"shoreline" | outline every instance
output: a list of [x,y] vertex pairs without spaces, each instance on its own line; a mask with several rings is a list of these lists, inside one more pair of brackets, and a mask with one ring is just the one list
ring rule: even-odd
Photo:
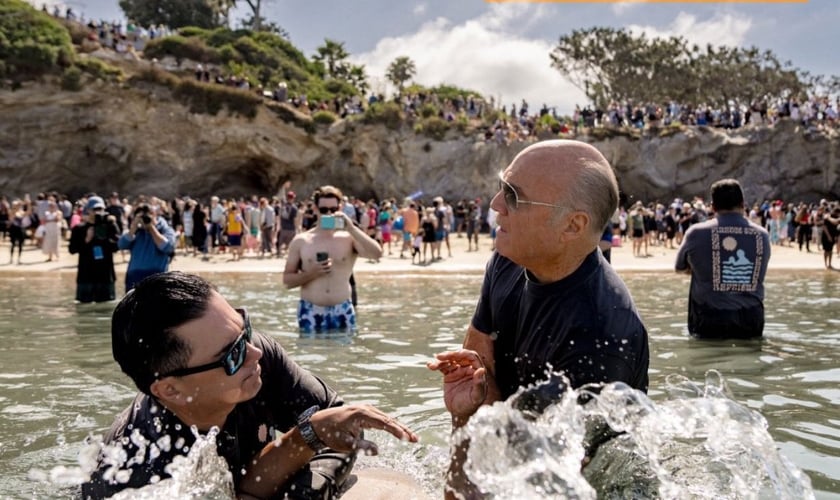
[[[453,257],[448,257],[445,243],[442,249],[443,259],[424,265],[412,264],[410,254],[406,253],[407,258],[400,260],[398,248],[393,246],[390,256],[387,249],[379,263],[373,263],[361,258],[357,259],[354,269],[355,274],[386,275],[400,274],[417,275],[428,275],[454,273],[469,274],[483,274],[487,260],[491,255],[491,241],[488,235],[482,234],[479,238],[479,251],[467,252],[467,239],[451,234],[450,239]],[[282,273],[285,265],[285,258],[266,257],[261,259],[255,254],[247,254],[239,261],[233,262],[228,254],[211,255],[207,261],[197,257],[186,256],[181,249],[170,265],[170,269],[193,273]],[[77,256],[69,254],[66,241],[62,241],[59,261],[46,262],[46,256],[38,249],[29,244],[25,245],[21,263],[9,264],[9,241],[0,241],[0,274],[57,273],[76,273]],[[630,241],[612,249],[612,263],[617,272],[669,272],[675,275],[674,266],[677,250],[659,246],[649,246],[650,257],[633,257]],[[812,271],[835,272],[840,271],[840,255],[834,254],[832,270],[827,270],[824,266],[822,249],[814,244],[810,253],[800,252],[797,247],[776,246],[772,246],[768,274],[783,271]],[[119,290],[127,269],[128,253],[124,260],[118,252],[114,257]]]

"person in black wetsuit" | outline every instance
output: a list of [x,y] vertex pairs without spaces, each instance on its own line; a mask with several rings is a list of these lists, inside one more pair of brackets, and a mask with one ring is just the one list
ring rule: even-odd
[[[143,280],[119,302],[112,319],[112,346],[114,357],[141,392],[116,420],[106,435],[98,467],[82,487],[82,498],[104,498],[127,488],[138,488],[169,477],[167,466],[179,455],[186,455],[196,440],[192,427],[204,435],[213,428],[220,429],[216,439],[217,451],[228,463],[237,495],[264,498],[322,499],[336,496],[352,468],[357,450],[376,451],[375,444],[363,438],[363,428],[379,428],[405,440],[416,441],[416,434],[372,406],[343,405],[342,399],[322,380],[296,364],[272,338],[253,331],[246,309],[233,309],[209,282],[197,276],[174,272],[157,274]],[[113,445],[123,447],[123,463],[114,463]],[[126,479],[117,471],[131,471]]]
[[[648,335],[626,286],[597,249],[600,236],[618,205],[618,185],[609,163],[593,146],[577,141],[556,140],[538,143],[523,150],[500,175],[500,189],[489,205],[498,212],[496,250],[488,263],[480,297],[461,350],[437,354],[428,367],[443,373],[445,406],[452,416],[453,428],[463,427],[480,406],[508,399],[521,387],[546,380],[548,369],[565,374],[573,389],[589,383],[623,382],[636,389],[647,391],[649,358]],[[462,471],[467,446],[454,446],[445,492],[446,498],[470,497],[475,491]]]

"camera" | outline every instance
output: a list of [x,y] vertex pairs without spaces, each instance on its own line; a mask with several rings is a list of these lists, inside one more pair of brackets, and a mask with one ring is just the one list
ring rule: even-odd
[[320,218],[320,227],[323,229],[344,229],[345,225],[345,222],[343,218],[339,216],[327,215],[321,215]]
[[106,220],[107,215],[100,213],[96,213],[95,215],[94,224],[97,225],[101,225],[105,223],[107,219]]
[[141,217],[142,222],[146,225],[150,224],[152,221],[151,217],[147,214],[143,214]]
[[316,255],[316,261],[318,262],[322,262],[327,260],[329,256],[327,252],[317,252]]

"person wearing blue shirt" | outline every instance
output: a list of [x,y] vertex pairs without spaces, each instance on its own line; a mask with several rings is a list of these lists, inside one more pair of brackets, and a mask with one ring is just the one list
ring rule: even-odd
[[126,293],[134,288],[136,284],[148,276],[167,271],[175,249],[175,234],[173,228],[147,204],[141,204],[135,209],[132,220],[129,226],[129,231],[121,236],[118,242],[119,250],[130,250],[130,260],[126,274]]

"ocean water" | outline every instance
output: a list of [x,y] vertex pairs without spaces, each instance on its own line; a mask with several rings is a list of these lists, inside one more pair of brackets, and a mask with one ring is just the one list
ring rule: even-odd
[[[617,387],[593,414],[627,427],[623,443],[618,439],[581,477],[588,487],[620,496],[636,483],[641,496],[679,491],[679,496],[705,498],[689,486],[700,483],[725,497],[785,498],[791,491],[812,492],[816,498],[840,498],[840,278],[833,272],[771,273],[766,282],[766,324],[764,340],[708,342],[688,338],[685,326],[689,278],[668,273],[627,273],[623,274],[651,335],[650,393],[645,397]],[[380,445],[380,458],[361,457],[359,466],[380,465],[397,468],[415,477],[428,492],[438,497],[448,457],[449,418],[443,407],[440,377],[424,367],[435,352],[459,347],[480,291],[480,274],[403,275],[359,275],[359,331],[355,337],[301,337],[296,330],[297,293],[283,289],[280,274],[207,274],[234,306],[247,305],[255,328],[278,339],[299,363],[322,376],[351,403],[371,403],[401,419],[421,435],[422,443],[408,446],[373,432]],[[0,498],[54,498],[70,496],[80,479],[79,462],[86,438],[100,434],[133,397],[134,389],[112,359],[110,349],[110,315],[114,304],[78,305],[73,303],[73,274],[3,274],[0,289]],[[572,471],[575,446],[589,413],[562,413],[560,404],[540,420],[524,421],[509,406],[499,405],[484,412],[471,431],[489,438],[476,444],[485,457],[520,457],[509,469],[519,472],[510,482],[485,485],[500,496],[587,498],[585,490],[569,490],[554,481],[563,470]],[[611,471],[621,463],[626,471],[637,465],[630,459],[640,451],[657,467],[645,469],[649,481],[643,484],[629,476],[618,476],[608,485],[588,471]],[[711,468],[697,462],[678,462],[680,470],[688,471],[672,485],[661,480],[675,475],[668,467],[687,457],[713,457]],[[489,478],[497,464],[476,459],[471,466],[475,479]],[[537,439],[546,429],[570,447],[559,450]],[[777,479],[742,477],[726,471],[755,468]],[[630,402],[638,411],[616,417],[614,410]],[[747,457],[740,461],[727,461],[734,454]]]

